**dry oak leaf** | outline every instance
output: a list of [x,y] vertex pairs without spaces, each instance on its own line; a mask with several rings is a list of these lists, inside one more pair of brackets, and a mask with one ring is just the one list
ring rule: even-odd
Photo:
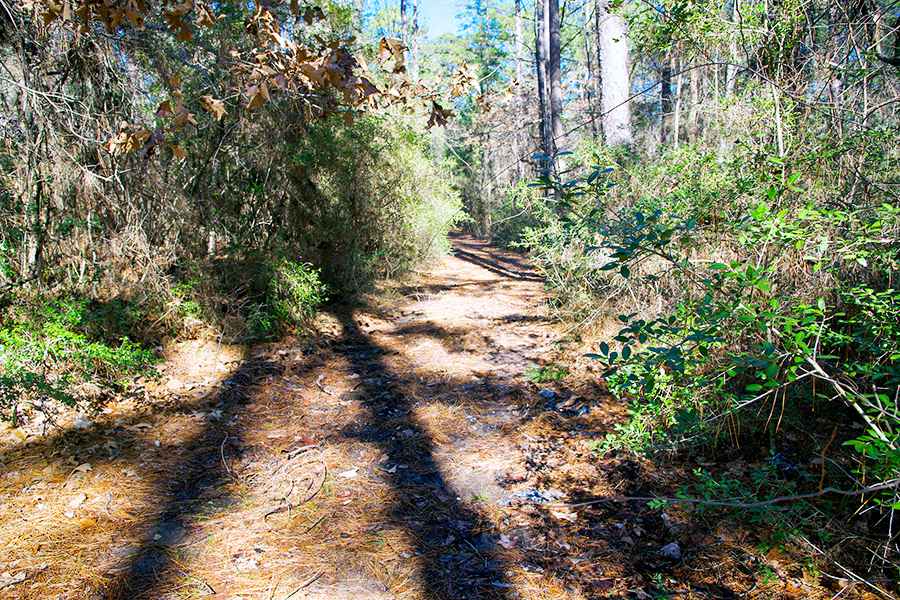
[[198,26],[210,28],[215,25],[217,18],[207,4],[203,3],[197,3],[195,8],[196,14],[196,22]]
[[405,72],[405,52],[407,48],[400,39],[383,37],[380,41],[379,46],[379,58],[382,63],[386,62],[392,58],[394,61],[393,74]]
[[263,82],[258,85],[253,85],[249,86],[246,93],[250,98],[247,108],[251,110],[254,110],[264,105],[270,98],[267,84]]
[[151,132],[144,128],[134,128],[130,130],[127,127],[121,130],[106,143],[104,147],[114,156],[122,155],[131,153],[141,149],[151,136]]
[[307,25],[311,25],[318,21],[324,20],[326,17],[324,12],[319,6],[313,6],[315,7],[310,7],[305,10],[302,15],[303,19]]
[[468,91],[477,81],[477,75],[474,67],[464,62],[451,79],[451,86],[450,93],[452,97],[459,97],[465,95]]
[[171,103],[168,99],[160,104],[156,112],[156,116],[161,117],[167,117],[173,114]]
[[179,160],[185,159],[187,156],[187,152],[179,145],[175,144],[171,144],[170,149],[174,157]]
[[171,30],[175,33],[178,40],[181,41],[189,41],[192,39],[193,35],[187,23],[183,20],[183,16],[173,11],[166,11],[164,14],[164,18]]
[[215,117],[218,122],[228,113],[222,100],[216,99],[209,95],[200,96],[200,101],[201,105],[204,109]]
[[197,122],[194,117],[193,113],[190,113],[183,105],[179,105],[176,109],[175,117],[173,121],[173,125],[176,129],[180,129],[189,124],[197,126]]
[[451,110],[442,108],[436,101],[432,101],[432,105],[431,114],[429,119],[427,125],[430,128],[436,125],[439,126],[444,126],[452,115],[453,114]]

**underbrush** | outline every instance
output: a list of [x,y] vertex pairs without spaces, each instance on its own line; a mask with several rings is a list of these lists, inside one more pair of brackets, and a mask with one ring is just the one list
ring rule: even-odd
[[166,339],[211,335],[228,342],[248,343],[298,331],[307,325],[328,297],[318,270],[306,263],[257,259],[206,264],[172,278],[180,282],[169,285],[167,295],[98,301],[73,294],[54,298],[39,296],[20,298],[6,308],[0,323],[0,407],[3,417],[15,423],[22,411],[54,412],[53,401],[72,407],[82,400],[85,409],[94,409],[116,394],[127,393],[136,376],[154,376],[153,366],[159,359],[157,349]]
[[167,308],[166,322],[172,336],[191,331],[192,327],[209,327],[216,335],[230,342],[242,343],[271,338],[305,326],[327,299],[327,287],[322,280],[320,271],[308,263],[293,262],[286,259],[268,259],[261,257],[250,257],[245,259],[225,258],[216,261],[194,265],[180,274],[181,283],[172,286]]
[[127,390],[130,377],[151,371],[157,357],[152,350],[127,336],[140,328],[140,321],[146,317],[138,307],[122,301],[99,303],[76,297],[67,297],[54,300],[35,298],[31,302],[8,308],[0,326],[0,408],[4,418],[16,423],[21,407],[41,409],[46,401],[53,400],[72,406],[85,392],[86,385],[103,395]]
[[[347,297],[369,288],[376,278],[395,276],[448,250],[447,233],[461,217],[460,202],[443,165],[429,156],[429,137],[408,118],[396,115],[361,116],[351,123],[337,117],[309,122],[287,99],[258,113],[259,127],[241,132],[243,143],[257,147],[256,153],[218,152],[226,137],[198,136],[185,141],[186,159],[149,161],[134,155],[111,158],[121,172],[141,172],[141,178],[100,178],[103,165],[72,165],[72,153],[47,158],[60,173],[85,172],[83,180],[61,178],[45,199],[48,222],[34,223],[17,193],[16,180],[6,172],[0,179],[0,306],[0,407],[7,418],[16,419],[20,407],[92,400],[96,403],[127,390],[129,380],[150,372],[158,347],[172,338],[210,337],[234,343],[251,343],[303,330],[329,296]],[[0,151],[0,164],[13,168],[16,156],[8,149]],[[140,198],[140,205],[114,201],[118,197]],[[270,136],[277,120],[285,135]]]
[[741,519],[767,520],[823,547],[849,522],[870,536],[843,544],[838,554],[859,567],[870,550],[878,557],[864,567],[883,578],[897,575],[892,548],[900,499],[900,325],[900,293],[897,289],[900,208],[877,188],[861,189],[858,178],[841,168],[850,149],[863,157],[857,161],[886,181],[897,175],[897,158],[889,148],[847,141],[843,149],[784,157],[737,148],[726,161],[700,148],[682,147],[652,161],[594,153],[586,174],[568,182],[543,181],[538,187],[548,190],[546,202],[559,201],[542,226],[522,230],[521,238],[545,275],[557,308],[569,319],[600,323],[617,314],[615,330],[589,356],[602,364],[611,392],[630,406],[629,418],[594,446],[598,452],[630,452],[679,457],[680,462],[707,464],[681,492],[686,497],[727,502],[714,510],[731,510]]

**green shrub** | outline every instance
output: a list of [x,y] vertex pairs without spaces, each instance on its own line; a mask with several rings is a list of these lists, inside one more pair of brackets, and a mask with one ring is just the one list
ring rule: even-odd
[[102,389],[122,390],[127,387],[129,378],[147,371],[156,360],[153,352],[123,335],[116,340],[113,336],[117,333],[137,330],[136,322],[144,316],[138,307],[120,300],[104,303],[92,302],[86,299],[69,297],[55,300],[38,300],[31,304],[8,307],[0,331],[0,409],[6,417],[15,418],[15,409],[18,404],[39,402],[50,399],[73,405],[77,399],[76,387],[85,383],[97,385]]
[[785,422],[801,425],[818,404],[827,406],[840,420],[854,414],[865,433],[842,432],[841,442],[857,450],[864,473],[890,481],[900,469],[900,409],[896,392],[900,384],[900,295],[891,284],[900,266],[895,242],[900,232],[900,208],[874,198],[858,205],[835,205],[823,180],[831,174],[806,168],[806,157],[798,158],[793,172],[781,158],[758,157],[754,170],[741,161],[720,163],[693,149],[684,148],[652,162],[616,168],[594,165],[585,176],[563,184],[544,181],[560,199],[563,214],[524,236],[560,302],[595,307],[617,296],[619,305],[631,304],[633,310],[619,316],[619,332],[590,355],[604,364],[611,391],[631,403],[630,418],[595,446],[601,451],[624,448],[640,452],[702,444],[735,443],[734,432],[724,425],[740,421],[741,436],[775,439]]
[[452,187],[447,167],[430,158],[428,135],[415,131],[403,118],[366,116],[349,125],[339,117],[316,123],[293,146],[293,168],[314,209],[295,216],[302,219],[281,253],[285,255],[299,254],[321,269],[323,278],[336,293],[352,293],[368,287],[375,278],[395,275],[410,269],[420,262],[447,250],[447,233],[462,216],[460,199]]
[[308,322],[315,314],[320,305],[326,301],[326,289],[320,278],[320,272],[307,263],[300,263],[282,260],[271,269],[271,278],[267,298],[267,303],[278,322],[287,325],[302,325]]

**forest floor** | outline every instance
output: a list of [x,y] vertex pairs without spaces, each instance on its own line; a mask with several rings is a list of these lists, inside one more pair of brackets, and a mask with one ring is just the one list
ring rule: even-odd
[[406,281],[387,283],[363,303],[333,308],[317,319],[316,334],[247,349],[204,340],[171,344],[159,380],[145,382],[143,396],[109,404],[103,411],[32,438],[1,431],[0,445],[0,598],[88,598],[355,599],[520,598],[524,599],[641,598],[829,597],[834,594],[776,549],[760,556],[753,533],[690,510],[649,508],[645,502],[610,501],[571,507],[582,500],[625,495],[671,494],[685,474],[632,459],[598,456],[591,445],[624,416],[626,407],[610,398],[596,375],[578,360],[563,380],[537,384],[526,376],[531,365],[550,365],[581,353],[546,316],[542,282],[521,258],[470,238],[455,237],[453,254]]

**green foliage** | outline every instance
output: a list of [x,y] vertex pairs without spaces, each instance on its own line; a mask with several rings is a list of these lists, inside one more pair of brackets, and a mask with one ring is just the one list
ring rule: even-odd
[[247,332],[250,338],[269,338],[293,328],[299,327],[308,323],[322,303],[326,301],[326,287],[321,281],[319,271],[308,264],[281,260],[274,264],[263,262],[258,265],[255,287],[250,290],[243,313],[247,328]]
[[321,304],[327,300],[325,293],[325,287],[320,279],[319,272],[310,265],[283,260],[275,266],[270,295],[274,309],[283,321],[299,324],[303,324],[313,317]]
[[[596,164],[585,175],[568,182],[540,182],[541,187],[554,189],[564,214],[524,236],[547,276],[550,287],[564,303],[571,303],[572,289],[582,288],[594,296],[620,294],[622,289],[655,289],[670,295],[657,312],[642,310],[619,315],[619,332],[590,355],[606,366],[610,390],[631,402],[630,418],[596,447],[603,451],[624,447],[637,451],[684,442],[717,440],[725,418],[741,418],[749,433],[758,430],[775,436],[784,419],[801,420],[817,401],[848,407],[861,421],[866,433],[846,441],[865,459],[867,472],[889,480],[897,471],[900,428],[896,391],[900,382],[900,337],[898,331],[900,295],[889,283],[899,267],[894,244],[900,230],[900,211],[892,204],[877,201],[851,206],[822,202],[827,188],[812,155],[796,157],[790,169],[781,157],[737,155],[734,161],[721,162],[696,149],[681,148],[655,162],[612,169]],[[790,404],[771,417],[775,403]],[[747,159],[758,161],[754,170],[746,169]],[[772,405],[772,410],[757,411],[759,404]]]
[[54,300],[40,300],[27,306],[23,305],[9,308],[0,329],[0,409],[6,417],[15,418],[15,407],[24,402],[37,402],[49,399],[69,404],[76,402],[78,385],[87,383],[116,390],[124,389],[130,377],[147,371],[155,361],[155,353],[123,335],[116,340],[115,334],[138,329],[136,324],[143,316],[139,308],[126,302],[116,301],[103,304],[81,298],[68,297]]
[[541,230],[552,222],[553,217],[552,210],[544,198],[533,189],[521,183],[507,191],[499,206],[492,211],[491,220],[491,238],[494,243],[507,247],[516,247],[521,245],[521,241],[532,232]]
[[563,380],[569,373],[568,369],[562,366],[552,364],[543,366],[531,365],[524,373],[525,377],[530,381],[537,383],[558,382]]
[[428,138],[398,119],[365,117],[349,125],[337,118],[318,124],[294,145],[292,164],[302,183],[318,201],[306,211],[308,233],[300,231],[299,253],[323,269],[323,278],[337,291],[350,292],[366,288],[374,278],[394,275],[408,270],[420,261],[446,251],[446,234],[461,216],[460,200],[450,186],[445,168],[428,157]]

